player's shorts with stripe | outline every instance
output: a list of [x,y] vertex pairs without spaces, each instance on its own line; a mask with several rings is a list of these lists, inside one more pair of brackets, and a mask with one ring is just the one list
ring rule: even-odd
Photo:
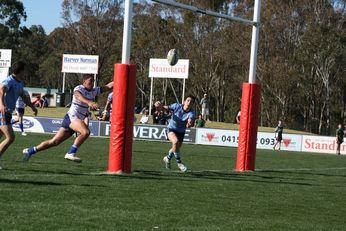
[[184,140],[185,133],[181,133],[176,131],[176,130],[168,128],[166,129],[167,133],[167,137],[168,137],[168,133],[172,132],[177,136],[178,140],[178,141],[182,143]]
[[71,122],[70,118],[68,114],[66,114],[63,119],[61,127],[62,127],[72,135],[76,132],[69,127],[69,126],[71,123]]

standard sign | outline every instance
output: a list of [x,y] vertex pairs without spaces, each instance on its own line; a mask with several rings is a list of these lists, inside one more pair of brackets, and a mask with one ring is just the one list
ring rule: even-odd
[[169,65],[167,59],[150,59],[149,70],[149,77],[162,78],[167,78],[186,79],[188,78],[189,66],[189,60],[187,59],[179,59],[179,60],[176,65],[173,66]]
[[88,55],[79,55],[63,54],[62,63],[62,72],[71,73],[83,73],[94,74],[98,74],[98,64],[99,58],[98,56]]
[[7,68],[11,67],[11,58],[12,50],[10,49],[0,49],[0,68]]

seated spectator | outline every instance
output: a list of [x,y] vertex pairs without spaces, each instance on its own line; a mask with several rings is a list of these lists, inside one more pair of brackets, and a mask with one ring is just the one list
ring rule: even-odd
[[31,103],[36,107],[42,108],[40,107],[42,107],[41,98],[40,96],[36,96],[36,99]]
[[164,125],[166,124],[166,116],[164,112],[163,111],[159,111],[157,115],[156,114],[156,118],[157,124]]
[[43,96],[41,100],[41,108],[49,107],[48,106],[48,100],[46,96]]
[[143,108],[140,113],[141,114],[145,114],[145,112],[148,112],[149,114],[149,110],[147,106],[143,107]]
[[140,120],[140,123],[143,124],[148,124],[149,118],[148,112],[146,110]]
[[200,127],[200,128],[205,126],[205,121],[202,116],[201,113],[198,117],[198,119],[196,119],[195,123],[195,127]]

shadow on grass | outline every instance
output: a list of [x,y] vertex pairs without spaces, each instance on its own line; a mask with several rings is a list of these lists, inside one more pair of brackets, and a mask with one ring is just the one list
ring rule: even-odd
[[6,179],[0,179],[0,183],[17,184],[29,184],[43,186],[51,185],[52,186],[57,186],[66,185],[64,184],[53,182],[36,181],[27,180],[7,179]]
[[[130,175],[126,175],[126,177],[141,179],[178,180],[185,181],[208,180],[214,180],[237,181],[243,181],[260,183],[271,184],[286,184],[290,185],[313,186],[318,186],[318,184],[315,184],[303,182],[297,182],[297,179],[293,178],[288,178],[280,176],[266,176],[255,174],[247,174],[234,172],[230,172],[204,171],[194,172],[194,171],[183,173],[172,171],[165,171],[167,172],[159,171],[136,170]],[[305,179],[298,179],[301,180],[307,180]]]

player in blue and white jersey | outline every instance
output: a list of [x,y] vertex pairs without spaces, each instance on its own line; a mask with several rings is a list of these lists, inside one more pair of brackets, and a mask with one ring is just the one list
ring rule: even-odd
[[[23,118],[25,111],[26,104],[25,103],[21,96],[19,96],[16,102],[16,107],[15,112],[16,110],[17,119],[13,122],[15,123],[19,122],[19,126],[21,130],[21,135],[25,136],[27,135],[24,131]],[[30,99],[30,95],[28,91],[24,90],[24,93],[26,97]]]
[[111,120],[112,106],[113,92],[110,92],[107,97],[107,101],[106,102],[105,107],[99,118],[98,116],[98,120],[102,121],[106,121]]
[[0,144],[0,158],[11,144],[12,144],[15,139],[15,134],[12,127],[12,114],[15,109],[17,99],[20,95],[24,101],[27,105],[31,107],[34,112],[35,116],[37,115],[37,110],[34,106],[30,101],[30,98],[26,97],[23,90],[24,84],[22,80],[21,82],[21,77],[23,72],[25,68],[25,62],[18,62],[13,64],[12,69],[12,74],[5,79],[0,83],[0,137],[5,134],[5,138]]
[[23,156],[23,161],[28,161],[32,155],[38,152],[52,147],[58,145],[73,135],[75,132],[79,134],[75,139],[73,144],[65,155],[65,159],[77,162],[81,162],[80,158],[76,156],[77,149],[79,148],[90,135],[89,124],[84,121],[88,116],[89,111],[87,110],[90,108],[95,110],[99,108],[99,105],[95,102],[95,96],[101,93],[112,90],[113,86],[113,81],[101,87],[94,87],[94,76],[91,74],[84,74],[83,77],[83,83],[75,87],[73,93],[73,97],[70,109],[65,116],[62,123],[62,126],[54,137],[48,140],[42,142],[36,146],[27,148],[23,150],[24,158]]
[[182,163],[180,153],[180,149],[182,145],[184,139],[186,128],[190,128],[194,125],[195,113],[192,107],[195,101],[194,97],[190,95],[186,97],[186,98],[182,104],[175,103],[168,106],[162,105],[160,101],[155,102],[155,106],[158,111],[162,111],[163,109],[171,111],[172,115],[169,123],[167,127],[167,134],[168,138],[172,145],[168,153],[163,159],[164,162],[167,169],[171,169],[171,159],[175,156],[178,167],[183,172],[187,171],[187,167]]

